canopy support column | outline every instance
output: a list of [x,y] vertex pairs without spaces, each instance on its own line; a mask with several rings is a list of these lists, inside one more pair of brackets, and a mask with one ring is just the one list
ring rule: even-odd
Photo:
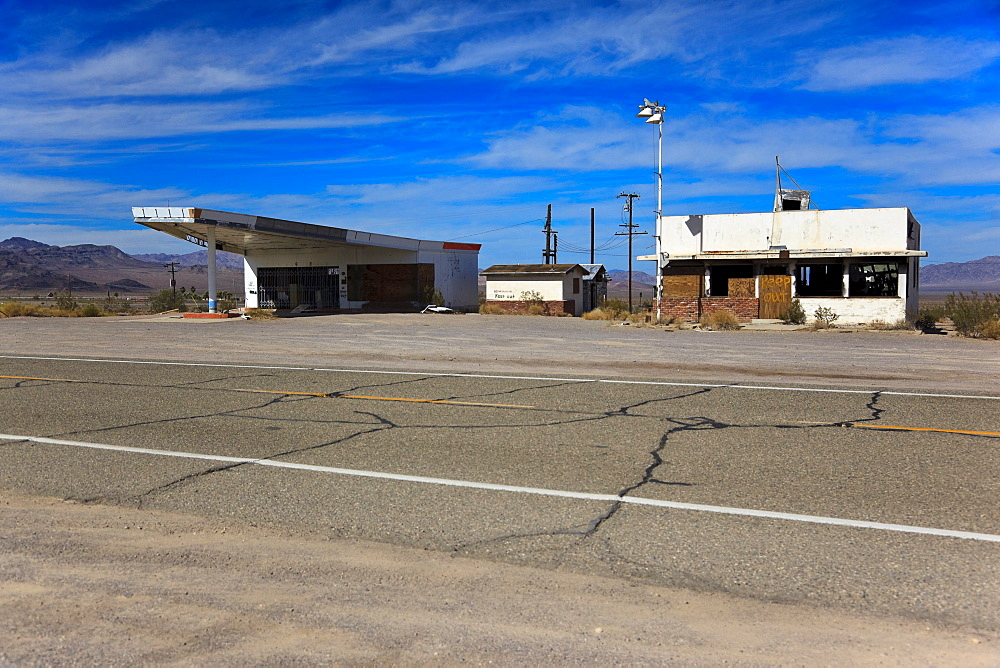
[[217,291],[216,250],[216,225],[209,225],[207,233],[207,253],[208,275],[208,313],[217,313]]

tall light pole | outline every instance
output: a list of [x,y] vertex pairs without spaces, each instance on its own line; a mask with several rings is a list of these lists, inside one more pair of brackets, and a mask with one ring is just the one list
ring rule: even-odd
[[658,130],[657,190],[657,207],[655,211],[656,216],[654,230],[656,261],[656,276],[657,322],[661,316],[662,280],[660,264],[662,259],[659,219],[662,214],[662,152],[663,134],[662,130],[663,116],[666,110],[666,105],[660,105],[658,101],[652,102],[644,98],[643,104],[639,105],[639,111],[636,117],[645,118],[645,122],[655,124]]

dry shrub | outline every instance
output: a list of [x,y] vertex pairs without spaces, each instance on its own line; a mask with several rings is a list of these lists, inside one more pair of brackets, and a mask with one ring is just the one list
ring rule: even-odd
[[704,316],[701,321],[701,327],[718,331],[734,331],[740,329],[740,325],[736,316],[730,310],[717,310],[709,313]]
[[43,308],[34,304],[25,304],[18,302],[11,301],[0,305],[0,310],[6,317],[35,316],[42,315],[38,312]]
[[1000,319],[992,319],[982,324],[980,330],[982,338],[991,339],[1000,339]]
[[888,322],[880,320],[874,320],[868,324],[868,328],[872,330],[883,331],[910,330],[914,330],[914,325],[905,318],[901,318],[893,322]]
[[263,309],[257,308],[255,309],[247,309],[243,312],[252,320],[261,321],[276,320],[277,318],[273,309]]
[[799,298],[794,298],[787,308],[779,315],[779,319],[785,324],[790,324],[801,325],[806,323],[806,314]]
[[840,316],[830,308],[823,306],[819,306],[814,313],[815,320],[812,325],[813,330],[836,328],[835,322]]
[[951,320],[956,329],[962,336],[988,338],[999,338],[985,334],[987,330],[994,332],[997,326],[995,323],[1000,322],[1000,294],[985,293],[981,295],[974,291],[969,296],[962,293],[948,295],[945,305],[945,313]]
[[503,315],[507,312],[503,308],[497,305],[486,302],[480,306],[478,313],[485,315]]
[[546,314],[546,310],[544,305],[536,303],[530,303],[527,307],[527,313],[530,315],[541,316]]
[[589,320],[626,321],[632,320],[631,319],[626,306],[625,310],[615,308],[613,302],[622,300],[608,300],[608,302],[603,306],[586,313],[582,317]]
[[11,301],[0,305],[0,311],[4,316],[11,317],[77,317],[83,314],[80,309],[66,310],[38,305]]
[[612,319],[610,314],[601,308],[597,308],[590,311],[584,313],[581,317],[586,320],[608,320]]

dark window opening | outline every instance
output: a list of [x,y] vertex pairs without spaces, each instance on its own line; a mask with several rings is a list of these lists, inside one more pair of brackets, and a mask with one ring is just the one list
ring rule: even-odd
[[781,202],[782,210],[786,211],[795,210],[801,210],[801,200],[795,199],[782,199]]
[[575,294],[579,294],[580,292],[580,287],[581,279],[579,278],[573,278],[573,293]]
[[886,297],[898,295],[898,263],[852,263],[849,268],[849,296],[856,297]]
[[[745,279],[753,279],[753,266],[749,265],[712,265],[710,268],[709,291],[709,296],[718,297],[724,297],[731,296],[731,279]],[[736,281],[736,285],[742,281]]]
[[843,296],[843,264],[837,264],[801,264],[797,266],[796,294],[805,297],[828,296]]

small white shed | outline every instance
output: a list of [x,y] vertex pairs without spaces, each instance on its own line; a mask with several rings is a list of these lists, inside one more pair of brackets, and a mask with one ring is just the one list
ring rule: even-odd
[[531,304],[542,304],[546,313],[552,314],[562,312],[577,316],[582,315],[585,309],[584,298],[584,280],[592,275],[591,271],[578,264],[534,264],[530,265],[493,265],[480,273],[486,278],[486,301],[512,313],[526,312]]

